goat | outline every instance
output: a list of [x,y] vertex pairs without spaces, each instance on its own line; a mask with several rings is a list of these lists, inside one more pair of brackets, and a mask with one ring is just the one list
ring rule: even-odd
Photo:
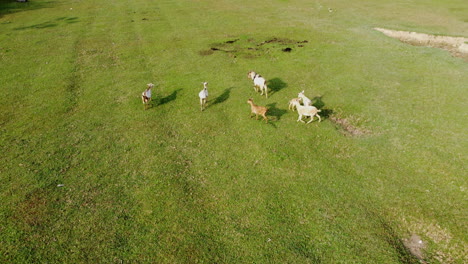
[[311,120],[308,122],[307,123],[309,123],[313,121],[314,116],[317,116],[319,120],[320,123],[321,121],[321,117],[317,113],[322,111],[313,106],[304,106],[300,105],[300,103],[296,101],[294,104],[295,105],[299,115],[297,122],[301,121],[301,122],[305,123],[302,119],[304,115],[305,116],[307,117],[307,116],[311,117]]
[[199,92],[200,103],[201,107],[201,111],[203,111],[206,105],[208,94],[207,86],[208,82],[203,82],[202,84],[204,85],[204,89]]
[[300,102],[301,99],[299,98],[294,98],[290,100],[289,103],[289,110],[295,111],[296,105],[295,107],[295,102]]
[[260,75],[254,72],[255,71],[250,71],[248,74],[248,78],[252,79],[254,83],[254,89],[257,93],[260,89],[262,96],[265,92],[265,94],[268,99],[268,88],[266,84],[266,80]]
[[266,115],[268,108],[261,106],[255,105],[253,101],[253,99],[248,99],[247,104],[248,102],[251,106],[251,111],[250,116],[252,119],[252,113],[255,114],[256,118],[257,121],[258,119],[258,115],[261,115],[268,124],[268,119]]
[[144,109],[146,110],[148,108],[149,104],[151,101],[151,90],[154,86],[154,84],[150,83],[148,84],[147,85],[147,89],[143,92],[141,96],[142,102],[144,105]]
[[304,106],[311,106],[312,104],[311,100],[307,97],[304,94],[304,90],[298,94],[298,97],[301,98]]

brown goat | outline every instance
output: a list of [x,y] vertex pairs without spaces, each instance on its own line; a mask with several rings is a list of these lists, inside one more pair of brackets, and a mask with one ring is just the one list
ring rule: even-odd
[[252,117],[252,113],[255,114],[256,118],[257,121],[258,119],[258,115],[261,115],[268,124],[268,119],[266,115],[268,108],[261,106],[255,105],[253,101],[253,99],[248,99],[247,104],[248,102],[251,106],[251,110],[250,117]]

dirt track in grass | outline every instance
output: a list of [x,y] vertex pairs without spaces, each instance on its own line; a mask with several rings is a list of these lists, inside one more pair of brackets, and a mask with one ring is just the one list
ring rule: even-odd
[[373,28],[376,30],[381,32],[390,37],[395,38],[405,43],[410,44],[416,46],[423,46],[439,48],[447,50],[454,56],[461,57],[468,61],[468,38],[462,37],[440,36],[431,35],[423,33],[410,32],[404,31],[398,31],[381,28]]

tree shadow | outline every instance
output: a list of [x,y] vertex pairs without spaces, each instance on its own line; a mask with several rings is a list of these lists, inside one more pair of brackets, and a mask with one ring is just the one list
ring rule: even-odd
[[328,119],[333,113],[333,110],[325,107],[326,105],[324,101],[323,100],[323,95],[321,96],[317,96],[312,99],[312,104],[313,106],[322,111],[318,114],[324,119]]
[[215,98],[216,99],[210,100],[207,102],[209,103],[208,107],[211,107],[213,105],[219,104],[224,102],[229,99],[231,90],[234,88],[232,87],[229,88],[224,90],[222,94]]
[[288,85],[282,79],[278,78],[273,78],[266,83],[268,83],[268,87],[271,91],[271,94],[274,94],[287,87]]
[[176,100],[178,92],[179,92],[184,89],[181,88],[174,91],[169,95],[165,97],[159,98],[158,99],[156,105],[157,106],[166,104],[172,101]]
[[20,27],[14,28],[14,30],[18,30],[33,29],[40,29],[54,27],[59,26],[59,23],[62,23],[71,24],[79,22],[78,17],[61,17],[59,18],[54,20],[36,24],[29,26]]
[[277,103],[275,102],[276,103],[271,103],[267,105],[268,110],[267,114],[274,117],[274,118],[270,120],[275,121],[277,121],[281,119],[282,115],[283,115],[288,112],[286,111],[288,110],[280,109],[276,107]]
[[54,5],[57,1],[40,1],[42,2],[35,1],[21,2],[17,2],[13,0],[0,0],[0,18],[7,14],[11,14],[24,11],[33,10],[51,7],[53,3]]

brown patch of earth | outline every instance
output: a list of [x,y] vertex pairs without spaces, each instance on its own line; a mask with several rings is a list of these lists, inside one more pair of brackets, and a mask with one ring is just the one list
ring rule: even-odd
[[442,49],[447,50],[454,56],[460,57],[468,61],[468,38],[462,37],[439,36],[431,35],[423,33],[410,32],[406,31],[398,31],[381,28],[374,28],[374,29],[383,33],[388,36],[399,40],[405,43],[410,44],[416,46],[422,46],[438,48]]
[[209,49],[198,51],[199,55],[203,56],[207,56],[211,55],[216,52],[221,52],[226,53],[230,56],[235,58],[239,56],[250,59],[259,57],[269,53],[269,50],[280,50],[286,53],[290,53],[294,51],[296,47],[299,48],[304,48],[309,41],[307,40],[301,40],[301,41],[284,38],[278,38],[274,37],[264,41],[258,42],[254,39],[250,38],[251,39],[243,40],[238,38],[217,43],[212,44]]
[[346,118],[341,118],[334,115],[333,115],[328,118],[332,121],[332,122],[340,128],[342,132],[346,135],[356,136],[367,135],[371,133],[371,131],[367,129],[358,127],[354,125]]
[[18,224],[27,230],[32,227],[39,226],[43,225],[47,219],[49,209],[48,208],[48,204],[47,193],[42,190],[36,190],[27,196],[25,200],[17,206],[14,216],[15,219]]
[[199,55],[204,56],[212,55],[214,52],[212,49],[207,49],[209,50],[203,50],[199,51]]

